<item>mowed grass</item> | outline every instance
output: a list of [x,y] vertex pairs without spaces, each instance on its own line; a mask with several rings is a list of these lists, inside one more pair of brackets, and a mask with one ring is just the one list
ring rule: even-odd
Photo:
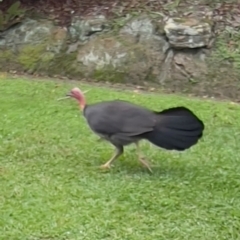
[[240,107],[226,102],[192,99],[180,96],[156,94],[138,94],[128,91],[124,92],[105,88],[91,87],[80,83],[76,86],[92,90],[85,95],[89,103],[113,99],[121,99],[128,100],[159,111],[166,108],[181,105],[189,107],[205,122],[206,128],[203,139],[196,146],[182,153],[165,151],[152,146],[146,142],[142,142],[142,151],[152,164],[154,172],[150,174],[137,161],[134,146],[126,147],[124,156],[117,160],[110,171],[100,171],[99,166],[107,161],[113,153],[113,147],[105,142],[97,142],[98,137],[91,132],[80,112],[77,103],[73,100],[57,101],[57,98],[64,96],[76,83],[69,83],[49,81],[31,81],[22,79],[8,80],[1,79],[0,84],[0,211],[0,239],[9,240],[46,240],[50,239],[63,240],[157,240],[172,239],[176,240],[197,239],[209,240],[218,239],[235,240],[240,238],[240,159],[239,155],[240,137]]

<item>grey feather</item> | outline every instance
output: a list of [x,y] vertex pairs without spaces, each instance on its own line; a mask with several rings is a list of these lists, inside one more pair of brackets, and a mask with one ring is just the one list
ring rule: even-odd
[[149,110],[127,102],[118,100],[113,101],[108,101],[95,104],[88,106],[84,109],[84,115],[91,129],[96,133],[101,136],[112,138],[119,138],[119,140],[125,141],[129,142],[129,137],[137,136],[147,132],[152,131],[155,123],[154,114]]

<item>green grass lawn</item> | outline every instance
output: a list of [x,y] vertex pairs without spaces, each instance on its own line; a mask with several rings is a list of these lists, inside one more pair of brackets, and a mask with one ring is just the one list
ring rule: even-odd
[[102,171],[98,167],[107,161],[113,152],[113,147],[105,142],[97,142],[98,137],[90,131],[74,100],[56,101],[77,84],[72,82],[32,81],[22,79],[8,80],[0,79],[0,86],[0,228],[0,240],[46,240],[50,239],[61,240],[144,240],[194,240],[198,239],[209,240],[233,240],[240,239],[240,159],[239,155],[240,137],[240,107],[226,102],[215,102],[208,100],[189,99],[181,96],[154,94],[135,94],[129,90],[125,92],[104,88],[92,87],[80,84],[84,90],[91,89],[87,94],[88,103],[119,98],[127,100],[158,110],[179,105],[185,105],[194,111],[205,122],[206,128],[203,139],[196,146],[182,153],[165,151],[152,146],[146,142],[142,142],[142,149],[145,155],[154,166],[152,175],[137,162],[134,145],[127,147],[124,156],[117,160],[111,171]]

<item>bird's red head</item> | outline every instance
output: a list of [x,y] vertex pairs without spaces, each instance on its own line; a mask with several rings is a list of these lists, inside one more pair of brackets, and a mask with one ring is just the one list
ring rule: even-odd
[[85,98],[83,92],[78,88],[76,87],[74,88],[70,91],[71,92],[66,95],[73,98],[74,98],[78,101],[81,109],[83,110],[85,106],[86,102],[85,104]]

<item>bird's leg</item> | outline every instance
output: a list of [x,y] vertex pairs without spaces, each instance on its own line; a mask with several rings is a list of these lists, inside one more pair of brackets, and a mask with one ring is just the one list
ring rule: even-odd
[[109,161],[108,161],[104,164],[100,166],[102,169],[108,169],[110,168],[112,163],[121,155],[123,154],[123,146],[116,146],[115,152],[114,154]]
[[139,162],[147,168],[151,173],[153,172],[149,164],[145,159],[141,152],[139,144],[139,142],[136,142],[135,144],[136,146],[138,158]]

